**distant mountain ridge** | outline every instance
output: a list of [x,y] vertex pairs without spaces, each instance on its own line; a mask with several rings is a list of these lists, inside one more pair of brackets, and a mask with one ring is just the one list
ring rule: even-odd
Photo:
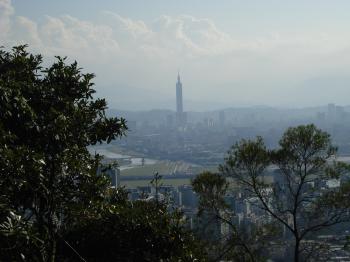
[[[220,110],[203,111],[201,112],[191,111],[187,112],[189,121],[200,121],[206,119],[206,118],[217,119],[219,115],[219,112],[224,111],[226,119],[231,119],[235,117],[243,117],[245,116],[254,117],[258,119],[262,117],[279,119],[282,118],[292,118],[296,119],[305,118],[314,118],[318,112],[327,112],[327,105],[315,107],[295,108],[282,108],[259,105],[261,106],[243,107],[231,107]],[[154,123],[164,123],[169,114],[175,116],[175,111],[167,109],[138,110],[133,111],[116,109],[108,109],[106,113],[110,116],[120,116],[124,117],[129,121],[145,122],[146,121]],[[350,105],[343,107],[345,111],[350,112]]]

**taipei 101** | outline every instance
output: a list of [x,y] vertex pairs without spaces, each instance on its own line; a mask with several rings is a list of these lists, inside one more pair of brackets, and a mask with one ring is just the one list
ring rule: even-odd
[[142,262],[190,261],[195,262],[350,262],[350,53],[350,0],[327,1],[227,0],[218,1],[202,0],[127,0],[24,1],[16,0],[0,0],[0,261],[83,262],[93,261]]

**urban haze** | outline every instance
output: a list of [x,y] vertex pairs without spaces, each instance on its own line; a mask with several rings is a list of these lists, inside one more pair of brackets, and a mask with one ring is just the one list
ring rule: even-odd
[[329,1],[225,0],[216,2],[208,0],[164,0],[136,1],[107,0],[45,1],[0,0],[0,261],[277,261],[350,261],[350,32],[350,2],[346,0]]

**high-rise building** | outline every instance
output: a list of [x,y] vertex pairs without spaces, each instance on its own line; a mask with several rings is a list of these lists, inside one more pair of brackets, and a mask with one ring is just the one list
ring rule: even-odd
[[182,88],[182,84],[181,82],[179,72],[178,74],[176,86],[176,121],[178,126],[184,126],[186,119],[185,114],[183,111],[183,103]]
[[335,120],[336,112],[336,108],[335,104],[331,103],[329,104],[328,105],[327,118],[329,122],[334,122]]
[[103,168],[99,167],[97,171],[97,174],[101,174],[103,173],[108,176],[109,176],[111,182],[111,186],[115,188],[120,187],[120,169],[118,168],[111,168],[104,170]]
[[182,114],[183,112],[183,106],[182,89],[182,84],[181,82],[179,72],[178,74],[176,86],[176,110],[178,114]]
[[219,123],[220,127],[224,127],[225,125],[225,111],[223,110],[219,112]]
[[336,121],[340,121],[344,120],[345,116],[346,118],[346,114],[344,108],[345,107],[340,106],[336,106],[335,109],[335,113]]
[[174,116],[172,115],[167,115],[166,120],[166,127],[168,128],[172,128],[174,125]]

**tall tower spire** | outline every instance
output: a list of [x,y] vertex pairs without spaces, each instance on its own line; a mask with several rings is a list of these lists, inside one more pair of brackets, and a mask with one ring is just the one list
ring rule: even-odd
[[182,84],[180,79],[180,75],[178,71],[178,73],[176,87],[176,112],[177,124],[181,126],[183,126],[184,122],[183,105],[182,88]]

